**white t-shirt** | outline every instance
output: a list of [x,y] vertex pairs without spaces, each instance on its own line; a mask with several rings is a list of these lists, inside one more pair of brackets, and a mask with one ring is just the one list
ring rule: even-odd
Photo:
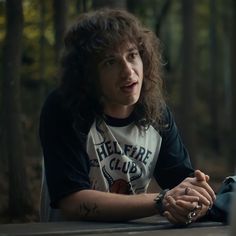
[[103,121],[98,128],[95,121],[93,124],[88,135],[86,148],[90,161],[91,167],[89,175],[92,187],[94,189],[102,191],[126,194],[144,193],[147,189],[154,170],[159,153],[162,139],[159,133],[151,126],[145,130],[139,130],[137,126],[132,123],[123,127],[109,126]]

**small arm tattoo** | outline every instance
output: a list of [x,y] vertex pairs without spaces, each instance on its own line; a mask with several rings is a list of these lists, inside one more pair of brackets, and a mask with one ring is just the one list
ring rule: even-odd
[[84,202],[80,204],[78,208],[80,209],[78,209],[80,213],[81,218],[82,217],[89,217],[97,215],[99,212],[98,207],[96,203],[91,203],[93,204]]

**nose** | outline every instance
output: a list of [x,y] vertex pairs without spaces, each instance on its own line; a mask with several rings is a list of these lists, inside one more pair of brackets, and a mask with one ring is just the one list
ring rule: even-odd
[[120,74],[122,78],[127,78],[131,76],[133,72],[133,70],[132,66],[130,62],[124,59],[122,59],[120,63]]

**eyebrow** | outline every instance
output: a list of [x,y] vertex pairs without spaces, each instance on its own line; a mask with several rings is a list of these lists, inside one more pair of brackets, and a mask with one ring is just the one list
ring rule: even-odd
[[[109,53],[105,54],[103,58],[101,59],[103,60],[114,57],[117,53],[115,52],[113,53]],[[134,45],[130,46],[127,50],[127,52],[131,52],[135,50],[139,51],[138,50],[138,48]]]

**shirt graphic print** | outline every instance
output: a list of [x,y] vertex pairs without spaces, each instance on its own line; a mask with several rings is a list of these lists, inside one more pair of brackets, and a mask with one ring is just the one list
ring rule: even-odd
[[125,194],[145,193],[150,182],[156,163],[159,153],[162,139],[158,132],[151,126],[146,130],[140,131],[137,126],[132,123],[126,126],[120,127],[110,126],[103,122],[97,127],[95,122],[94,122],[88,135],[87,144],[87,151],[90,161],[90,171],[89,175],[92,186],[92,188],[97,190]]

